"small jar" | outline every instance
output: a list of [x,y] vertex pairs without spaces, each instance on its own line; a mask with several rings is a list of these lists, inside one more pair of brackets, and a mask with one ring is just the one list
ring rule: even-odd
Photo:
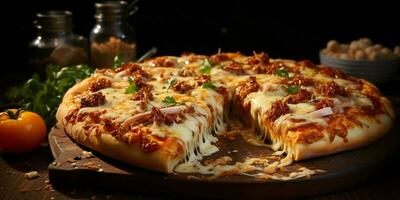
[[49,11],[47,12],[37,13],[35,22],[34,22],[37,32],[37,36],[30,43],[28,48],[29,64],[33,70],[41,75],[45,75],[45,69],[48,64],[52,64],[62,66],[68,66],[88,63],[88,50],[87,39],[82,36],[76,35],[72,33],[72,13],[68,11]]
[[128,22],[128,18],[127,3],[124,1],[108,1],[110,2],[98,3],[95,4],[96,12],[95,17],[96,23],[90,34],[91,52],[91,62],[93,67],[103,68],[106,67],[113,67],[114,58],[117,56],[124,62],[128,62],[136,59],[136,41],[134,29],[130,25]]

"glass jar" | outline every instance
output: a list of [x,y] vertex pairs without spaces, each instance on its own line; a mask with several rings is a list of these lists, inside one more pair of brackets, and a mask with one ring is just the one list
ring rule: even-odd
[[96,23],[90,34],[91,50],[91,60],[92,66],[101,68],[106,67],[112,67],[115,57],[117,56],[124,62],[128,62],[136,59],[136,41],[134,29],[128,24],[128,18],[127,3],[124,1],[108,1],[110,2],[98,3],[95,4],[96,12],[95,17]]
[[82,36],[76,35],[72,33],[72,13],[68,11],[49,11],[47,12],[37,13],[35,22],[34,23],[37,30],[37,36],[30,42],[28,50],[29,55],[29,64],[33,70],[41,75],[45,75],[45,69],[48,64],[53,64],[61,66],[68,66],[88,63],[88,50],[87,39]]

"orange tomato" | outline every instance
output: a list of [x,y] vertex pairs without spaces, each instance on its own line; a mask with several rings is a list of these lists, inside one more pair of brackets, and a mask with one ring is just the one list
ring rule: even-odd
[[21,153],[30,151],[34,149],[40,145],[45,140],[46,134],[46,125],[42,117],[36,113],[22,110],[20,109],[11,109],[4,112],[0,113],[0,149],[5,152],[16,153]]

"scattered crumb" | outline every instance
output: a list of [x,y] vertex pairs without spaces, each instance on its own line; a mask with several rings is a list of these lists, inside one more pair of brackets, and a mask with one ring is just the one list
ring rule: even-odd
[[75,155],[74,160],[80,160],[83,159],[79,156],[76,156]]
[[49,184],[50,182],[47,178],[44,182],[45,184]]
[[97,164],[91,161],[86,163],[82,166],[89,168],[89,169],[98,170]]
[[37,188],[37,191],[41,191],[42,189],[41,188]]
[[103,172],[104,171],[101,167],[99,170],[98,168],[98,172]]
[[87,159],[93,157],[94,157],[92,153],[93,152],[87,151],[82,151],[82,159]]
[[12,172],[13,175],[16,175],[16,172]]
[[34,179],[40,176],[38,172],[36,171],[30,171],[32,172],[25,173],[24,176],[25,178],[30,180],[33,179]]
[[71,157],[67,159],[67,162],[74,163],[75,161],[75,159]]
[[71,166],[75,168],[77,166],[75,162],[71,163]]
[[54,197],[49,198],[52,200],[53,200],[57,199]]

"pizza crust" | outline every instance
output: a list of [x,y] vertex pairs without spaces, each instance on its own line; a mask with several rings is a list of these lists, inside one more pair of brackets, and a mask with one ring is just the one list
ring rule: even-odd
[[95,77],[90,77],[77,84],[68,90],[64,97],[62,102],[59,107],[56,116],[58,122],[57,127],[64,129],[67,134],[76,142],[113,158],[133,165],[166,173],[172,173],[174,168],[184,157],[184,146],[178,139],[168,140],[165,141],[161,148],[151,153],[145,153],[137,143],[130,145],[118,140],[110,134],[106,133],[96,134],[87,130],[83,129],[83,122],[72,125],[66,122],[65,118],[70,110],[77,106],[74,100],[75,96],[87,90],[91,81],[95,79]]
[[336,136],[332,142],[331,142],[327,136],[320,140],[314,142],[310,144],[296,144],[292,150],[293,159],[297,161],[306,159],[313,158],[336,153],[348,150],[355,149],[368,144],[376,140],[381,137],[389,131],[393,124],[393,120],[390,116],[385,114],[382,114],[373,119],[369,117],[359,117],[359,120],[365,122],[369,126],[357,127],[348,130],[347,137],[346,135],[347,141],[346,143],[343,138]]

